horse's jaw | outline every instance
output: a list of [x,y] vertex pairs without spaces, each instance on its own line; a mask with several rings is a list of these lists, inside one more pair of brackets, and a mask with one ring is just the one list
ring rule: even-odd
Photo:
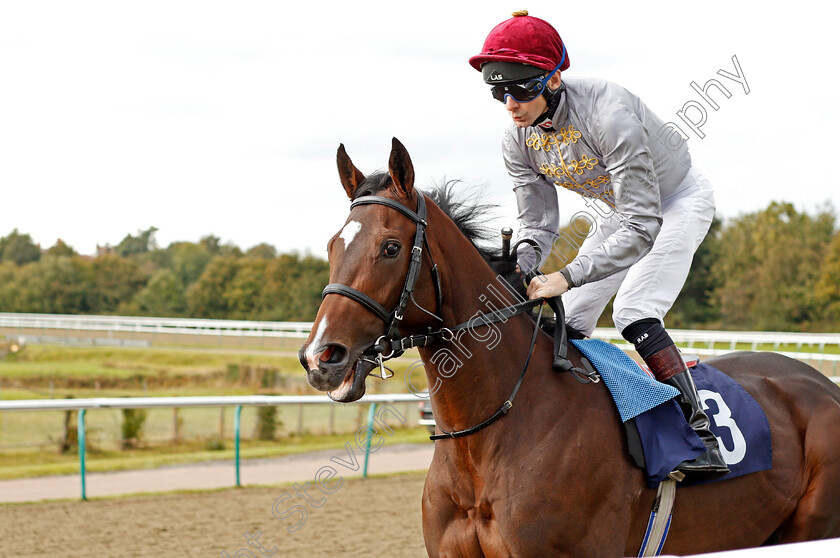
[[[363,359],[360,357],[354,361],[353,365],[349,367],[343,379],[339,385],[333,389],[327,391],[327,395],[333,400],[337,402],[347,403],[356,401],[363,397],[366,391],[366,378],[377,364],[371,359]],[[309,383],[312,385],[311,378]]]

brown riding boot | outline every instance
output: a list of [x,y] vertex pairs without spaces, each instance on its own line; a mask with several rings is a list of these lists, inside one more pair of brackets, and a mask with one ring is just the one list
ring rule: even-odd
[[719,450],[717,439],[710,429],[710,420],[704,411],[695,385],[678,349],[674,344],[652,355],[645,360],[657,380],[677,388],[680,392],[679,403],[689,425],[701,439],[706,447],[706,452],[694,459],[677,465],[677,469],[693,480],[709,480],[720,477],[730,472]]

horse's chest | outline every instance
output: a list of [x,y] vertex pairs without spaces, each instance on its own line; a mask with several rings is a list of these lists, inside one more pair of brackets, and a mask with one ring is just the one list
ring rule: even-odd
[[[561,556],[596,556],[580,546],[588,544],[587,527],[592,517],[603,517],[608,524],[626,523],[627,506],[620,506],[622,517],[616,517],[614,512],[599,510],[600,506],[582,493],[592,490],[584,483],[573,481],[559,472],[574,465],[558,455],[556,459],[535,459],[531,453],[509,461],[505,458],[492,460],[482,464],[450,456],[438,458],[431,468],[424,497],[424,531],[431,556],[496,557],[520,556],[524,557],[554,555]],[[620,549],[607,554],[620,555],[623,543],[618,536],[611,544]],[[600,478],[596,475],[595,482],[608,485],[612,476]]]
[[[482,482],[471,482],[463,477],[440,489],[445,496],[437,504],[434,520],[441,530],[440,549],[459,549],[454,555],[442,551],[440,556],[478,556],[487,557],[536,556],[530,547],[529,538],[541,549],[553,533],[562,532],[562,529],[546,529],[537,537],[529,536],[530,525],[541,524],[547,518],[539,512],[544,503],[534,496],[530,497],[524,492],[504,490],[499,483],[489,487]],[[556,517],[551,521],[556,521],[562,517]]]
[[489,504],[485,503],[470,507],[460,506],[452,521],[445,526],[441,543],[441,549],[469,549],[462,556],[482,556],[505,557],[515,555],[506,543],[502,532]]

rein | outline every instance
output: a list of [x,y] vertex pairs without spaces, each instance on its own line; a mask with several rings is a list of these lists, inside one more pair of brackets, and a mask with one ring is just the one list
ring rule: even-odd
[[[543,307],[540,305],[534,331],[526,360],[512,393],[499,409],[491,416],[475,426],[463,430],[448,432],[438,426],[442,433],[429,436],[431,440],[462,437],[478,431],[488,426],[500,418],[512,408],[514,400],[523,380],[529,364],[536,342]],[[538,299],[541,303],[542,299]]]
[[[393,376],[393,371],[384,365],[384,361],[400,356],[409,348],[424,347],[439,340],[450,341],[455,338],[455,332],[465,329],[478,327],[506,320],[538,306],[539,311],[526,361],[512,393],[497,412],[479,424],[464,430],[449,432],[441,430],[445,434],[429,436],[432,440],[465,436],[478,431],[493,423],[510,410],[528,367],[536,343],[542,311],[543,299],[529,300],[473,317],[469,320],[450,328],[443,327],[437,330],[428,327],[426,333],[399,337],[398,328],[410,299],[417,308],[442,322],[439,316],[442,303],[442,293],[438,271],[430,251],[426,231],[427,226],[425,196],[418,192],[418,204],[416,212],[389,198],[378,196],[363,196],[351,202],[351,209],[363,205],[379,204],[397,210],[417,224],[411,258],[402,292],[394,309],[390,313],[379,303],[366,294],[349,286],[338,283],[328,284],[322,292],[322,300],[329,294],[341,295],[356,301],[386,323],[386,331],[363,355],[362,359],[378,365],[380,369],[380,378],[385,379]],[[423,246],[433,264],[431,270],[436,298],[436,314],[422,308],[414,299],[413,292],[419,275],[422,262]]]

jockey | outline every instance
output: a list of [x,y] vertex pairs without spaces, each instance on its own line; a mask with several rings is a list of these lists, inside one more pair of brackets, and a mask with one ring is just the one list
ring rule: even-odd
[[729,472],[698,396],[697,389],[677,347],[663,327],[663,319],[685,282],[695,251],[705,237],[716,211],[710,183],[693,165],[684,141],[674,144],[663,123],[638,97],[616,84],[601,79],[560,77],[570,66],[569,55],[557,31],[550,24],[523,11],[493,28],[484,42],[482,52],[468,60],[492,88],[493,97],[504,104],[513,121],[504,134],[503,155],[518,204],[519,237],[535,240],[542,249],[542,261],[536,262],[532,253],[519,253],[518,262],[523,271],[540,268],[559,236],[559,213],[556,187],[569,189],[587,198],[587,206],[598,216],[574,259],[558,271],[532,279],[527,290],[530,299],[563,296],[568,326],[589,337],[609,300],[615,295],[613,321],[624,338],[631,342],[658,380],[676,387],[681,392],[680,403],[688,422],[708,449],[694,460],[680,464],[677,469],[695,478],[718,476]]

